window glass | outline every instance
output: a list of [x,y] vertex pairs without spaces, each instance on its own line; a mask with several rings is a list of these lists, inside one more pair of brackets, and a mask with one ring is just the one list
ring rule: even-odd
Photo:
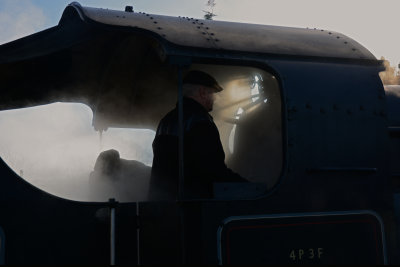
[[[101,133],[95,131],[92,125],[93,113],[87,105],[72,103],[55,103],[47,105],[15,110],[0,111],[0,156],[12,169],[17,174],[35,186],[47,192],[65,198],[82,201],[105,201],[113,197],[120,201],[142,200],[147,192],[148,178],[153,156],[151,146],[155,134],[153,130],[137,129],[111,128]],[[133,165],[141,167],[141,173],[133,173],[125,170]],[[106,152],[103,158],[98,157],[102,151],[109,151],[113,148],[118,154]],[[120,159],[118,169],[113,168],[113,162],[116,158]],[[132,183],[136,186],[125,186]]]
[[228,167],[253,183],[263,183],[267,189],[272,188],[277,182],[281,172],[283,159],[282,146],[281,98],[278,81],[274,75],[258,68],[225,66],[201,65],[195,65],[191,68],[206,71],[215,77],[225,90],[217,94],[212,115],[220,133]]

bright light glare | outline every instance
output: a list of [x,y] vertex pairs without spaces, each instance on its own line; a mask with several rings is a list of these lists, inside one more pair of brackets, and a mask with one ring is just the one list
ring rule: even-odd
[[[262,77],[260,75],[256,74],[254,77],[254,82],[251,87],[251,94],[252,96],[257,95],[259,95],[260,91],[260,87],[259,82],[262,81]],[[254,102],[258,100],[260,98],[257,96],[252,98],[252,102]]]
[[234,139],[237,125],[235,124],[232,129],[229,136],[229,150],[232,155],[234,151]]

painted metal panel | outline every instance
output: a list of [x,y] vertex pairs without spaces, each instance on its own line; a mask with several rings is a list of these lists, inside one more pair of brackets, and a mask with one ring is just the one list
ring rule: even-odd
[[0,265],[4,265],[5,263],[5,237],[4,232],[0,226]]
[[168,41],[175,44],[188,47],[207,48],[237,51],[286,55],[325,57],[355,59],[363,59],[376,60],[373,54],[356,41],[342,34],[328,30],[296,28],[277,26],[264,25],[205,20],[183,17],[175,17],[104,9],[87,7],[82,7],[77,3],[72,3],[69,7],[78,10],[77,14],[93,21],[104,24],[116,26],[121,26],[144,29],[160,35]]
[[382,220],[379,215],[372,211],[351,211],[316,213],[283,214],[265,215],[237,216],[226,218],[218,230],[219,264],[259,264],[272,263],[279,264],[283,263],[292,264],[332,264],[349,263],[358,264],[362,263],[382,264],[387,263],[384,230]]

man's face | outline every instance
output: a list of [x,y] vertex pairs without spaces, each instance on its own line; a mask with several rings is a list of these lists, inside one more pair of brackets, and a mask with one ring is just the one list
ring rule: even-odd
[[215,89],[208,87],[204,87],[204,100],[203,104],[207,111],[210,112],[213,110],[213,106],[215,99],[215,93],[216,93]]

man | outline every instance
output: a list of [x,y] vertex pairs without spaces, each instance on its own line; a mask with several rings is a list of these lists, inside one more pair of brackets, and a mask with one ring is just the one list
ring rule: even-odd
[[[235,173],[227,167],[224,161],[225,157],[218,130],[212,118],[208,112],[212,111],[215,98],[215,93],[222,91],[222,88],[213,77],[206,73],[201,71],[192,71],[187,74],[183,80],[183,117],[184,139],[184,187],[185,198],[212,198],[213,182],[247,182],[246,179]],[[150,185],[153,198],[163,198],[176,199],[178,190],[179,170],[178,150],[179,138],[178,105],[160,121],[153,144],[154,157],[153,161],[151,183]]]

